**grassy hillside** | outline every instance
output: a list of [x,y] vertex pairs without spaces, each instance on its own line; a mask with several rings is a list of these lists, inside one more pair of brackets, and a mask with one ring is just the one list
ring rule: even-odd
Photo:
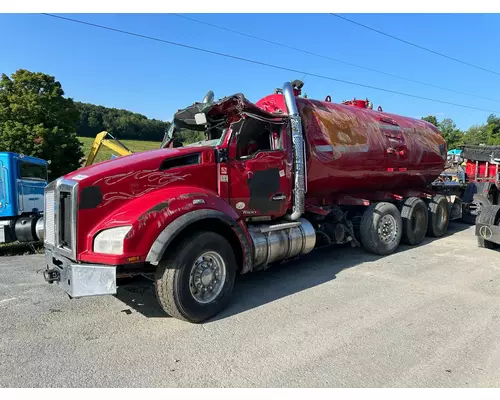
[[[156,149],[160,148],[160,142],[145,141],[127,140],[120,140],[123,144],[129,148],[133,152],[139,152]],[[101,147],[94,162],[95,163],[102,161],[111,159],[113,152],[105,146],[101,146]],[[92,144],[95,138],[83,137],[78,138],[83,145],[83,151],[86,158],[90,150]],[[119,155],[115,153],[115,155]]]

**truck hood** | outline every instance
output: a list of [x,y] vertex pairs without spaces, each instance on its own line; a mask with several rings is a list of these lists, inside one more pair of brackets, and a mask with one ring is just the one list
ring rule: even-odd
[[133,170],[140,170],[144,169],[151,170],[159,170],[161,163],[166,159],[180,157],[191,154],[196,154],[213,148],[210,146],[191,146],[193,147],[168,148],[136,153],[129,155],[106,161],[76,170],[64,176],[64,179],[83,181],[93,180],[95,178],[108,177],[116,173],[129,172]]
[[[77,242],[78,257],[92,249],[92,239],[99,229],[132,224],[137,213],[141,214],[153,205],[167,203],[191,193],[217,193],[217,173],[214,148],[210,146],[194,146],[184,148],[162,149],[133,154],[86,167],[63,176],[65,180],[78,182]],[[128,210],[121,213],[116,210]]]

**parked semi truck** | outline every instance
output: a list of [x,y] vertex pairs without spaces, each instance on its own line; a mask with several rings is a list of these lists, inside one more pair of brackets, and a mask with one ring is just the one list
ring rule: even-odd
[[21,242],[34,242],[43,240],[43,223],[44,189],[47,184],[47,161],[37,158],[10,152],[0,152],[0,243]]
[[[50,183],[45,190],[45,219],[46,281],[58,282],[71,297],[117,294],[117,278],[137,274],[153,274],[158,302],[167,314],[191,322],[201,322],[217,314],[229,303],[236,275],[267,268],[272,264],[305,255],[317,247],[335,244],[358,246],[378,255],[387,255],[395,251],[401,242],[417,246],[427,236],[440,237],[446,233],[450,219],[462,217],[460,200],[432,184],[443,171],[447,156],[446,144],[437,128],[428,122],[373,110],[366,102],[357,100],[335,105],[328,96],[324,102],[300,97],[301,83],[287,84],[254,104],[238,93],[215,102],[211,93],[203,100],[176,113],[160,149],[121,157],[75,171]],[[175,136],[183,129],[205,131],[206,141],[179,147]]]

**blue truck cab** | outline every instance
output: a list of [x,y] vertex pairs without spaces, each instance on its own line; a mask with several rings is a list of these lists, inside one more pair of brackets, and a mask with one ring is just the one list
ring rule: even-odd
[[38,241],[43,239],[43,223],[44,189],[48,182],[48,162],[42,159],[9,152],[0,152],[0,243],[5,243],[17,241],[26,242]]

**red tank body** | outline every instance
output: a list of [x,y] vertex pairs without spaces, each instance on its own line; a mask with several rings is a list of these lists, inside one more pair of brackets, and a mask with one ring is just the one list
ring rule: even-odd
[[[445,141],[435,126],[423,120],[409,118],[350,105],[339,104],[302,98],[296,98],[298,109],[302,120],[304,135],[306,141],[307,167],[307,198],[317,198],[339,193],[371,190],[416,189],[424,188],[435,180],[444,169],[447,151]],[[260,100],[256,105],[269,112],[286,112],[283,95],[273,94]]]

